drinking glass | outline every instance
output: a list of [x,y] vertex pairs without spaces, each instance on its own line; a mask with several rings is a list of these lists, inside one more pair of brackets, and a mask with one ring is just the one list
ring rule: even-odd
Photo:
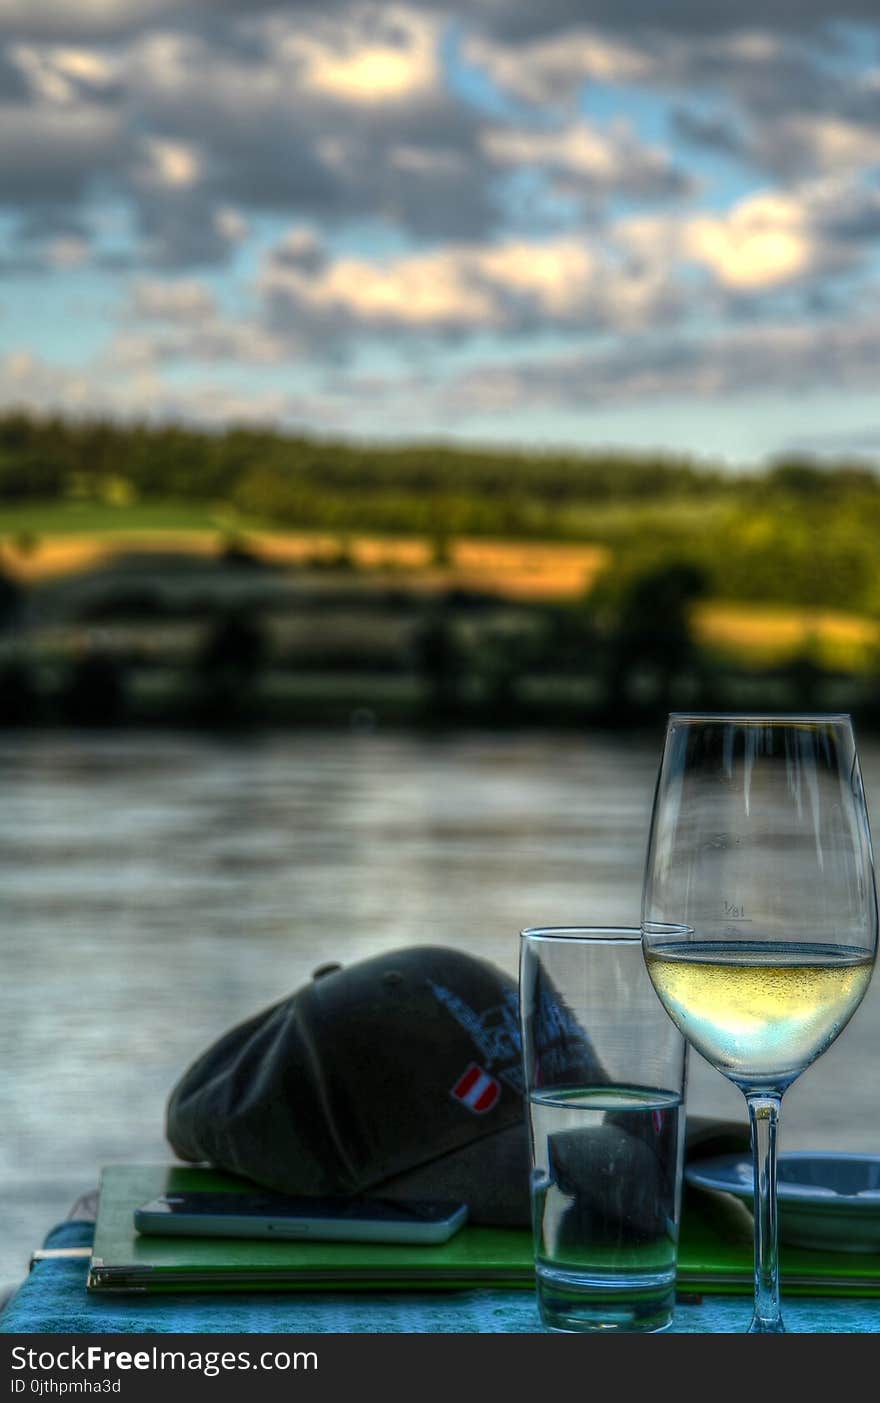
[[535,928],[522,932],[520,978],[523,1059],[531,1155],[531,1196],[538,1305],[543,1323],[553,1330],[596,1332],[665,1330],[672,1322],[684,1146],[684,1101],[688,1045],[658,1004],[645,970],[639,930],[620,928]]
[[878,921],[872,850],[860,767],[850,719],[847,715],[672,715],[669,720],[654,802],[643,894],[643,948],[649,975],[666,1010],[694,1047],[744,1092],[749,1108],[755,1180],[755,1303],[750,1333],[783,1333],[779,1299],[776,1185],[776,1142],[781,1099],[786,1089],[840,1034],[865,994],[876,958]]

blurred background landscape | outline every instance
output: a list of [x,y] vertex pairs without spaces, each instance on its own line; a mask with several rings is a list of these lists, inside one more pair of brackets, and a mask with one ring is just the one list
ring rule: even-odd
[[[517,931],[527,924],[636,923],[654,778],[669,709],[851,710],[856,719],[872,821],[880,823],[880,30],[874,0],[743,0],[735,9],[688,0],[584,0],[373,3],[369,0],[0,0],[0,892],[2,909],[0,1185],[7,1205],[0,1282],[20,1280],[30,1251],[109,1160],[164,1159],[163,1102],[182,1069],[221,1031],[305,982],[316,965],[425,941],[465,947],[517,972]],[[880,997],[877,981],[843,1037],[787,1095],[782,1147],[880,1150],[874,1078]],[[742,1117],[740,1094],[694,1057],[690,1108]]]
[[744,474],[657,455],[532,453],[436,445],[359,445],[243,428],[211,434],[194,429],[10,416],[0,420],[0,492],[4,501],[1,587],[0,716],[5,724],[240,726],[322,724],[349,726],[623,726],[644,724],[672,708],[853,710],[867,727],[880,721],[880,479],[870,466],[790,460]]

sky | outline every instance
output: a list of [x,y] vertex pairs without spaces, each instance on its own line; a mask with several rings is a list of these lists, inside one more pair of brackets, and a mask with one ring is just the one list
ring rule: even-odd
[[474,0],[458,9],[438,0],[396,5],[329,0],[0,0],[0,406],[132,419],[187,420],[210,426],[254,421],[330,437],[655,449],[743,466],[787,454],[880,459],[880,3],[876,0],[742,0],[735,6],[696,0]]

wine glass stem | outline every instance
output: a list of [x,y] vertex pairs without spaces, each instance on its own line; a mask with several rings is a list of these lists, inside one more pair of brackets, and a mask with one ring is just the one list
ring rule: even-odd
[[780,1306],[778,1258],[777,1203],[777,1133],[781,1101],[781,1096],[770,1094],[752,1095],[746,1094],[750,1119],[755,1185],[754,1206],[755,1248],[755,1301],[753,1318],[748,1333],[784,1333]]

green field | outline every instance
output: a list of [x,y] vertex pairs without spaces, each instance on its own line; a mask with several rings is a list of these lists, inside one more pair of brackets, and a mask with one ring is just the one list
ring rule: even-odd
[[229,529],[234,513],[217,503],[163,500],[141,502],[116,506],[101,501],[32,501],[5,503],[0,506],[0,537],[6,545],[20,533],[29,533],[39,537],[98,535],[118,532],[210,530],[214,532]]
[[[141,500],[119,506],[91,500],[33,501],[0,504],[0,538],[13,538],[24,531],[40,537],[162,530],[173,531],[203,530],[219,533],[277,530],[290,531],[292,523],[280,524],[267,515],[245,514],[230,503],[219,501]],[[598,502],[567,508],[565,538],[599,544],[612,543],[657,531],[681,533],[687,535],[723,520],[731,511],[729,497],[721,494],[695,500],[687,497],[661,498],[640,503]],[[298,531],[326,534],[325,526],[303,524],[294,528]],[[411,534],[404,527],[382,532],[390,537]],[[339,534],[348,534],[342,523]],[[508,539],[524,539],[519,535]]]

